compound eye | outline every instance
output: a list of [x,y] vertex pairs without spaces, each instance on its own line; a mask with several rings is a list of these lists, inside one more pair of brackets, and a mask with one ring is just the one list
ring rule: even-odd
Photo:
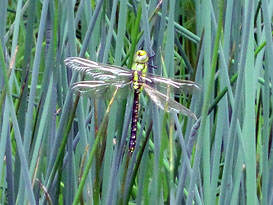
[[135,58],[135,60],[138,62],[140,62],[144,63],[148,61],[148,55],[146,51],[142,50],[138,50],[135,55],[136,60]]
[[138,50],[137,53],[138,56],[145,56],[146,52],[147,51],[142,50]]

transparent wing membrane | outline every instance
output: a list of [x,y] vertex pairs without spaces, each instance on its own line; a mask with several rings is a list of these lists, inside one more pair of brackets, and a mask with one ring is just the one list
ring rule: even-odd
[[181,113],[192,118],[196,120],[197,119],[194,113],[189,110],[189,109],[177,102],[169,98],[169,96],[163,94],[146,84],[143,85],[144,89],[153,102],[161,109],[167,112],[172,112]]
[[195,83],[191,81],[185,80],[173,79],[162,77],[162,76],[147,74],[146,77],[143,77],[144,82],[149,85],[153,87],[155,86],[157,89],[165,93],[167,92],[167,90],[168,88],[170,92],[176,94],[186,93],[187,94],[193,94],[198,92],[201,90],[199,86]]
[[128,82],[127,86],[123,84],[121,85],[116,83],[116,84],[107,83],[103,81],[79,81],[81,82],[74,83],[72,86],[72,90],[77,93],[81,93],[80,94],[91,98],[102,99],[111,99],[116,88],[117,86],[119,89],[115,98],[120,100],[122,99],[126,99],[129,94],[131,89]]
[[101,80],[109,82],[114,82],[125,83],[131,80],[132,72],[131,70],[121,67],[104,64],[99,63],[82,58],[76,57],[69,57],[64,61],[67,66],[77,71],[79,71],[86,74],[95,80]]

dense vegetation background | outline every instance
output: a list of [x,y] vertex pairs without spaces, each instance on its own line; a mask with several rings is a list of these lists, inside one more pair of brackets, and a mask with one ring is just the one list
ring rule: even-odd
[[[119,0],[105,1],[101,0],[53,1],[46,0],[10,1],[5,0],[0,3],[0,118],[0,160],[0,204],[33,204],[37,203],[60,204],[194,204],[273,204],[272,104],[273,54],[272,33],[272,23],[273,1],[265,0],[226,1],[222,0],[191,0],[149,1]],[[137,148],[132,156],[128,156],[128,142],[132,104],[132,95],[128,95],[127,100],[115,100],[91,99],[73,94],[70,88],[71,83],[79,80],[78,74],[65,67],[64,59],[69,56],[79,56],[100,62],[130,67],[133,55],[137,49],[144,49],[153,57],[150,61],[156,68],[150,67],[150,72],[177,79],[188,79],[196,82],[203,89],[200,93],[192,96],[186,95],[174,98],[195,112],[199,119],[195,121],[182,115],[167,114],[157,108],[145,95],[141,96],[140,118],[138,128]]]

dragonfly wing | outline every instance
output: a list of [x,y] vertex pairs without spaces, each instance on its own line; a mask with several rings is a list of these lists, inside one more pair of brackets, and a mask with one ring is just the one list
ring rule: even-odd
[[98,98],[111,99],[114,92],[117,87],[119,88],[118,92],[115,98],[118,99],[126,99],[129,93],[130,87],[131,86],[127,86],[131,83],[123,84],[115,83],[115,84],[103,81],[98,81],[92,80],[94,81],[80,81],[72,85],[72,90],[77,93],[87,96],[91,98]]
[[195,93],[201,90],[199,86],[195,83],[191,81],[185,80],[174,79],[166,78],[161,76],[149,74],[147,74],[146,77],[143,77],[143,81],[144,80],[146,84],[157,87],[157,89],[167,92],[169,88],[169,92],[177,94],[186,93]]
[[73,84],[72,86],[72,90],[77,93],[79,93],[82,95],[84,95],[93,98],[102,98],[105,93],[106,93],[110,86],[110,84],[103,81],[80,81],[78,82]]
[[167,112],[172,112],[179,113],[179,112],[196,120],[197,118],[194,113],[189,110],[189,109],[177,102],[171,99],[166,95],[163,94],[146,84],[143,84],[144,89],[148,95],[151,99],[158,107]]
[[78,57],[70,57],[65,59],[65,65],[71,68],[76,71],[79,71],[86,74],[95,80],[101,80],[109,82],[117,82],[121,83],[130,81],[132,77],[132,71],[126,68],[104,64],[98,63],[93,61]]

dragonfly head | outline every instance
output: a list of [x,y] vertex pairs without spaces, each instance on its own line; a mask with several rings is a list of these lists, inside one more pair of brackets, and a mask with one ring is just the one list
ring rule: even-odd
[[138,50],[135,55],[134,58],[134,62],[137,63],[146,63],[149,59],[147,52],[143,50]]

